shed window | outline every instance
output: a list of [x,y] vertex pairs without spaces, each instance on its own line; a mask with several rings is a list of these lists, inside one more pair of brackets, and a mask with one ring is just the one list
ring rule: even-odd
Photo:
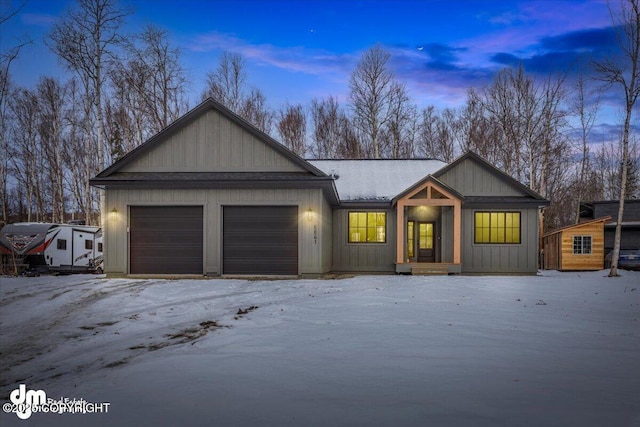
[[573,241],[573,254],[579,255],[582,254],[592,254],[592,236],[588,236],[574,236]]
[[520,212],[485,212],[479,211],[475,213],[474,236],[474,242],[477,244],[521,244],[521,229]]
[[348,225],[348,243],[386,243],[386,212],[349,212]]

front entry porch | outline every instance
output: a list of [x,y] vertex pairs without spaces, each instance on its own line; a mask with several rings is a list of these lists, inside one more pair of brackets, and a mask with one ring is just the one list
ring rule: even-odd
[[429,176],[413,186],[394,199],[397,212],[397,228],[396,273],[411,274],[456,274],[462,271],[461,256],[461,214],[462,196],[433,177]]
[[399,274],[424,275],[437,275],[460,274],[462,265],[453,263],[441,263],[407,262],[409,263],[396,264],[396,273]]

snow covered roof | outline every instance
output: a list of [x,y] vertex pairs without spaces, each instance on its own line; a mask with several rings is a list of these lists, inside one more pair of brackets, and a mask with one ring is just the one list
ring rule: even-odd
[[340,200],[347,201],[363,200],[376,201],[388,201],[418,181],[446,166],[445,162],[430,159],[390,160],[308,160],[312,165],[330,175],[337,175],[335,182]]

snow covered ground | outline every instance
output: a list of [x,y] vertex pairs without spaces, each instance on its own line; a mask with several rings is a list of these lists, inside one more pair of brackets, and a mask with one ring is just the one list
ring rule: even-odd
[[49,398],[83,399],[92,403],[109,403],[108,414],[33,414],[25,421],[12,414],[0,413],[0,426],[82,425],[291,426],[640,426],[640,272],[622,272],[623,278],[605,278],[606,272],[578,273],[546,272],[536,277],[445,276],[441,277],[365,276],[336,280],[251,281],[239,280],[154,280],[106,279],[94,276],[0,278],[1,402],[7,404],[9,393],[23,383],[30,390],[43,390]]

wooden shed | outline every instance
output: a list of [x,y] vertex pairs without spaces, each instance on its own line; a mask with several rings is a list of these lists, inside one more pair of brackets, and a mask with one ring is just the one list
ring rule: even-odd
[[548,233],[543,236],[544,260],[544,269],[566,271],[600,270],[604,269],[604,225],[611,217],[607,216],[577,224],[564,227]]

